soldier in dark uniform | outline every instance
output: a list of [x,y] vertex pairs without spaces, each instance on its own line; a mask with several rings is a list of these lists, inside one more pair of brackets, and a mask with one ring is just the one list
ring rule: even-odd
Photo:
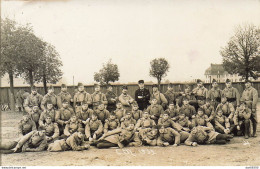
[[107,110],[110,112],[114,111],[116,108],[116,102],[118,99],[118,98],[114,92],[113,91],[112,85],[110,84],[107,85],[107,90],[106,97],[108,102],[107,106]]
[[140,80],[138,81],[139,89],[138,88],[135,92],[135,99],[139,107],[139,110],[143,110],[142,111],[148,107],[150,98],[150,93],[148,89],[144,88],[144,80]]
[[71,102],[72,98],[71,94],[67,91],[67,87],[66,84],[62,84],[61,87],[61,91],[57,96],[57,103],[59,110],[60,108],[61,110],[63,101],[67,101],[69,103]]
[[216,110],[217,105],[221,102],[221,91],[218,87],[218,84],[216,80],[214,78],[212,81],[212,87],[209,91],[207,96],[207,100],[208,98],[211,102],[211,104]]

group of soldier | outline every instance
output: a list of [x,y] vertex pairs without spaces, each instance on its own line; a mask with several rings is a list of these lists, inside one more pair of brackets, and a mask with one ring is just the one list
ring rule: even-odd
[[112,85],[107,85],[107,93],[102,93],[99,83],[94,85],[95,90],[93,94],[86,92],[82,83],[78,83],[77,91],[73,96],[68,92],[65,84],[61,84],[61,92],[55,96],[53,86],[48,87],[48,93],[44,96],[40,95],[34,85],[31,89],[31,94],[27,95],[24,101],[23,106],[26,113],[23,118],[19,123],[18,131],[19,137],[14,141],[1,144],[0,148],[2,152],[12,153],[16,152],[39,151],[47,150],[50,151],[83,150],[87,149],[91,146],[95,146],[101,148],[150,145],[151,146],[178,146],[182,143],[189,146],[196,146],[199,144],[224,144],[228,142],[235,136],[244,136],[246,140],[251,136],[256,138],[257,118],[256,106],[258,98],[258,93],[249,80],[245,81],[245,89],[241,95],[228,78],[226,81],[226,86],[224,90],[219,89],[217,81],[213,78],[211,90],[205,88],[202,81],[198,79],[196,87],[192,91],[190,86],[186,86],[185,91],[174,91],[172,83],[168,84],[168,89],[164,94],[159,91],[158,85],[153,84],[151,93],[145,88],[143,79],[138,81],[139,89],[136,90],[134,99],[129,95],[127,86],[122,86],[122,93],[119,97],[114,93]]

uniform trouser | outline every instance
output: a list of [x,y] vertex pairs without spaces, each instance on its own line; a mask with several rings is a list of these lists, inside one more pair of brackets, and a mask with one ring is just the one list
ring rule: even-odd
[[253,112],[255,113],[252,113],[250,118],[252,122],[253,132],[253,136],[256,135],[257,123],[257,112]]
[[216,137],[215,145],[216,144],[226,144],[227,142],[228,141],[233,138],[233,136],[228,134],[218,134]]
[[114,147],[118,147],[118,145],[105,140],[102,140],[98,142],[96,146],[98,146],[96,147],[100,149]]
[[221,128],[217,126],[215,126],[215,131],[221,133],[221,134],[225,134],[224,130]]

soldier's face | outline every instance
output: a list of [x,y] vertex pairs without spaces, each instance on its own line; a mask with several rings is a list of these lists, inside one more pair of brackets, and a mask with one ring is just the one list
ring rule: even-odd
[[129,113],[127,113],[126,116],[127,119],[130,119],[131,118],[131,114]]
[[231,87],[232,83],[231,85],[231,82],[227,82],[229,83],[226,83],[226,87],[229,87],[227,88]]
[[33,107],[32,111],[33,109],[33,112],[36,112],[40,109],[37,107]]
[[198,111],[198,115],[201,116],[203,115],[203,111]]
[[174,104],[170,104],[169,107],[169,109],[173,110],[174,108]]
[[139,84],[139,88],[143,89],[144,87],[144,83],[139,83],[138,86]]
[[69,103],[65,102],[62,104],[63,108],[68,108],[68,104]]
[[163,114],[163,119],[166,120],[169,118],[168,114]]
[[179,115],[179,119],[181,119],[181,120],[185,118],[185,115],[181,114],[183,115]]
[[110,119],[114,120],[116,118],[115,115],[110,115]]
[[212,85],[213,87],[217,87],[218,86],[217,82],[213,82]]
[[152,102],[152,104],[157,104],[157,99],[153,99]]
[[245,87],[247,88],[251,87],[251,83],[247,82],[246,84],[245,82]]
[[67,87],[63,87],[65,88],[61,88],[62,93],[63,92],[66,92],[67,91]]
[[78,137],[81,138],[85,135],[84,134],[80,132],[78,132]]
[[54,93],[54,90],[52,89],[48,89],[48,93],[50,94]]
[[23,121],[27,122],[29,119],[29,117],[27,116],[23,116]]
[[41,130],[40,132],[39,130],[39,136],[44,136],[46,132],[45,130]]
[[53,108],[53,105],[51,104],[47,104],[47,109],[49,110]]
[[38,94],[37,93],[37,90],[33,90],[30,92],[34,95]]
[[100,110],[104,110],[104,104],[102,104],[98,106],[99,111]]
[[155,136],[158,134],[158,130],[156,129],[152,129],[151,133],[154,137]]
[[196,83],[198,84],[196,85],[200,87],[204,85],[203,84],[202,82],[198,82],[200,83]]
[[136,105],[134,105],[133,108],[134,111],[138,110],[138,106]]
[[128,129],[128,130],[132,131],[130,130],[133,130],[135,125],[133,124],[129,124]]
[[97,116],[96,115],[92,115],[92,120],[97,120]]
[[158,90],[158,88],[156,87],[154,87],[152,88],[153,92],[157,92]]
[[83,104],[82,107],[83,110],[87,110],[88,108],[88,104]]
[[77,119],[76,116],[72,116],[71,119],[71,120],[73,123],[76,122]]
[[100,86],[96,86],[95,89],[96,92],[99,92],[100,90]]
[[245,108],[245,104],[240,104],[240,108],[243,109]]
[[222,98],[221,101],[223,103],[224,103],[228,100],[226,98]]
[[160,128],[159,131],[162,135],[165,131],[165,128]]
[[53,120],[49,117],[48,116],[45,120],[47,124],[50,124],[52,121]]
[[144,112],[143,116],[144,118],[148,118],[149,116],[148,112]]
[[222,116],[223,112],[221,111],[219,111],[217,112],[218,116]]
[[187,100],[183,100],[183,104],[186,105],[190,102]]
[[122,108],[122,104],[120,103],[116,104],[116,105],[118,109]]
[[124,94],[128,93],[127,92],[127,89],[123,89],[122,92]]
[[79,86],[78,89],[78,91],[82,92],[84,90],[84,86]]

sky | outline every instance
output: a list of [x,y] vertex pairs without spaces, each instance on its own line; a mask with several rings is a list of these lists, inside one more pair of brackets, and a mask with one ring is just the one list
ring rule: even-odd
[[163,0],[161,1],[153,0],[71,0],[63,1],[59,0],[53,1],[2,1],[1,8],[1,18],[7,17],[13,19],[22,24],[30,23],[32,26],[36,35],[55,46],[63,63],[62,71],[65,72],[63,76],[68,84],[72,84],[74,75],[74,83],[82,82],[86,84],[90,84],[94,82],[94,72],[98,72],[109,59],[119,67],[120,74],[119,83],[136,82],[141,79],[156,82],[155,78],[149,76],[150,62],[153,59],[162,57],[167,59],[170,65],[170,69],[163,81],[167,79],[172,82],[181,81],[190,81],[194,79],[204,79],[204,73],[211,63],[221,64],[222,60],[220,53],[221,48],[227,45],[228,41],[233,34],[236,26],[247,23],[260,26],[260,0],[250,0],[246,1],[234,0],[226,1],[220,0],[216,1],[204,0],[192,1],[194,0]]

